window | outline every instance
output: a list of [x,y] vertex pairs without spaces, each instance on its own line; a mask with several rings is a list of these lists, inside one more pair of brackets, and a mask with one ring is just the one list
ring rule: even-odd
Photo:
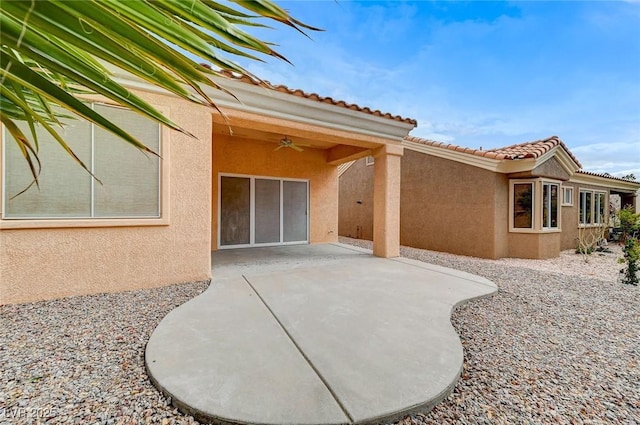
[[367,156],[365,160],[365,164],[368,166],[372,165],[374,164],[375,160],[373,156]]
[[581,226],[602,225],[606,223],[606,214],[607,196],[606,192],[580,189],[579,197],[580,201],[579,208],[579,222]]
[[529,229],[533,228],[533,183],[517,183],[513,185],[513,227],[520,229]]
[[560,194],[561,182],[537,178],[532,180],[510,180],[509,204],[509,231],[520,233],[553,232],[561,231],[561,217],[559,205],[561,201]]
[[543,211],[542,224],[543,228],[552,229],[558,228],[558,195],[559,185],[555,183],[545,183],[543,185]]
[[[11,198],[28,186],[32,179],[30,172],[12,136],[5,129],[3,140],[4,157],[3,172],[3,219],[58,219],[89,218],[160,218],[160,186],[161,170],[159,157],[146,155],[111,133],[84,120],[67,120],[61,135],[78,156],[103,183],[97,182],[66,153],[46,130],[37,128],[42,168],[40,179],[40,189],[33,187],[17,197]],[[94,109],[140,140],[155,152],[160,152],[160,125],[127,109],[100,104],[93,104]],[[21,123],[21,129],[28,134],[28,126]]]
[[572,206],[573,204],[573,188],[571,187],[563,187],[563,200],[562,205],[565,206]]

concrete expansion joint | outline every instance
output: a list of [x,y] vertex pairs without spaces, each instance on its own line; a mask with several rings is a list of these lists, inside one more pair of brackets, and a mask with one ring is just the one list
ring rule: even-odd
[[245,275],[241,275],[248,285],[257,296],[270,313],[277,323],[295,347],[324,385],[332,396],[346,417],[349,421],[348,424],[350,425],[354,424],[354,420],[333,389],[311,360],[302,349],[271,308],[261,295],[251,283]]

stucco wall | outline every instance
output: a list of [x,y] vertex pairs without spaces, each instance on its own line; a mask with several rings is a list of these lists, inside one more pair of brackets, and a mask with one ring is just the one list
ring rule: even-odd
[[[561,220],[562,231],[561,242],[561,250],[573,249],[577,247],[578,228],[579,216],[579,186],[572,183],[564,182],[563,187],[573,187],[573,205],[569,206],[562,206],[561,209],[562,213]],[[563,198],[564,194],[561,190],[561,201]]]
[[495,174],[495,204],[494,227],[495,253],[494,258],[503,258],[509,256],[509,242],[508,238],[509,230],[509,180],[507,176],[503,174]]
[[0,230],[0,304],[25,302],[76,295],[155,287],[189,281],[206,279],[210,277],[211,145],[211,113],[209,109],[196,106],[172,97],[153,94],[138,93],[144,98],[161,109],[175,122],[192,132],[199,140],[174,132],[170,133],[170,154],[163,159],[169,162],[170,175],[168,180],[170,197],[161,201],[169,202],[170,220],[168,225],[137,227],[115,227]]
[[499,178],[495,173],[449,160],[430,156],[406,149],[402,162],[401,211],[401,244],[409,246],[478,257],[496,258],[495,227],[495,188]]
[[342,236],[368,240],[373,240],[373,204],[374,182],[374,169],[373,165],[366,165],[366,160],[363,158],[355,162],[341,177],[339,183],[339,234]]
[[337,167],[327,164],[325,150],[306,148],[302,153],[288,148],[273,151],[277,145],[273,143],[250,140],[214,133],[213,138],[213,182],[212,186],[213,212],[211,219],[211,230],[212,250],[218,249],[218,173],[241,174],[272,177],[308,179],[310,195],[310,243],[323,243],[336,242],[338,234],[338,194]]
[[553,258],[559,256],[560,250],[560,246],[561,232],[553,232],[551,233],[509,233],[508,237],[509,249],[509,257],[537,259]]
[[565,181],[569,179],[570,175],[558,161],[557,159],[552,157],[532,170],[527,172],[509,174],[509,178],[528,178],[545,177]]

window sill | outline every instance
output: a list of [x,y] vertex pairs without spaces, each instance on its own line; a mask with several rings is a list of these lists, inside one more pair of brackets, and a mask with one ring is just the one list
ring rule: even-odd
[[580,224],[579,223],[578,228],[597,228],[606,227],[608,226],[603,223],[601,224]]
[[542,229],[525,229],[511,228],[510,230],[509,228],[509,233],[514,233],[535,234],[560,233],[562,232],[562,229],[558,228]]
[[165,226],[169,225],[169,218],[126,218],[118,219],[114,218],[102,219],[93,219],[0,219],[0,229],[4,230],[19,229],[65,228],[86,228],[109,227],[131,227],[154,226]]

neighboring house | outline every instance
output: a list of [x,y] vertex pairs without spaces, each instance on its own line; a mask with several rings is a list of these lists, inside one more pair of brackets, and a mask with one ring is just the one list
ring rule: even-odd
[[[407,136],[403,142],[404,150],[401,175],[401,245],[484,258],[518,257],[523,258],[546,258],[558,256],[561,250],[576,248],[579,232],[593,232],[606,225],[609,215],[609,196],[619,195],[623,205],[636,205],[640,183],[609,176],[582,171],[580,163],[558,137],[489,150],[475,150]],[[355,238],[372,239],[373,166],[375,159],[366,157],[341,170],[339,204],[339,234]]]
[[76,295],[127,290],[207,279],[211,276],[211,251],[226,248],[338,241],[338,165],[369,155],[376,155],[376,230],[373,253],[388,258],[399,255],[399,196],[401,142],[417,122],[282,86],[266,88],[248,79],[230,76],[215,80],[241,100],[219,92],[209,92],[225,116],[202,106],[191,104],[126,75],[118,75],[123,82],[174,121],[195,135],[197,139],[167,129],[97,97],[93,99],[95,107],[161,154],[162,159],[143,154],[108,133],[83,121],[71,121],[64,131],[64,138],[103,183],[96,182],[64,153],[44,132],[39,131],[43,169],[38,187],[14,198],[31,181],[28,168],[6,130],[2,132],[0,247],[0,304],[32,301]]

